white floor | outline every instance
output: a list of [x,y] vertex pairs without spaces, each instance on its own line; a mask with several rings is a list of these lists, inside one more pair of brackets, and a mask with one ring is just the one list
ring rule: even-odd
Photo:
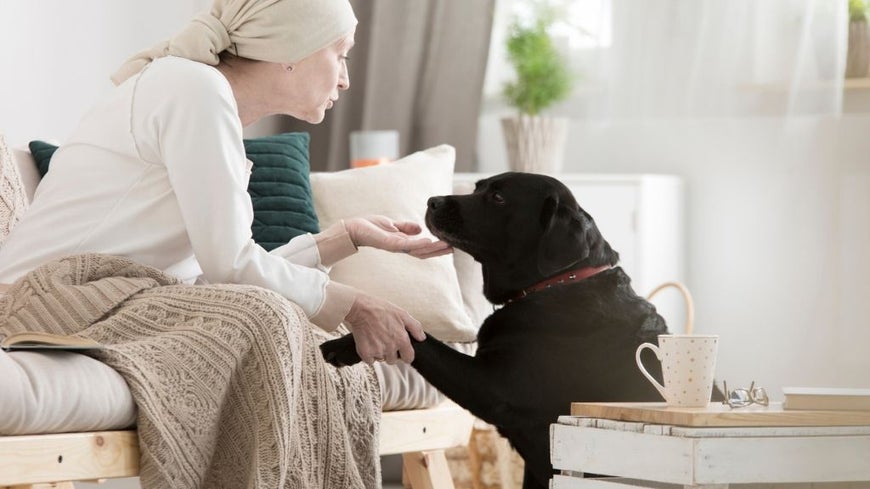
[[[382,489],[402,489],[401,478],[401,455],[395,455],[391,456],[385,456],[381,458],[383,481]],[[98,485],[79,482],[75,483],[76,489],[141,489],[137,478],[122,478],[118,479],[112,479]]]
[[[141,489],[137,478],[123,478],[121,479],[112,479],[98,485],[96,484],[80,482],[76,482],[75,485],[76,489]],[[384,482],[382,489],[403,489],[401,482],[390,481],[388,482]]]
[[381,457],[381,465],[382,473],[383,489],[401,489],[402,459],[402,455],[389,455]]
[[[76,489],[141,489],[137,478],[123,478],[121,479],[113,479],[100,484],[99,485],[90,483],[77,482],[75,484]],[[384,482],[382,489],[403,489],[401,482],[394,482]]]

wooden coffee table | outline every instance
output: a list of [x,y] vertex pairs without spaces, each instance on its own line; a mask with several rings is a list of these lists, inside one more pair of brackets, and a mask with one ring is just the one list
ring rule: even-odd
[[[551,457],[555,470],[563,472],[552,479],[552,489],[584,488],[613,489],[649,487],[727,488],[728,484],[778,484],[870,481],[870,411],[783,411],[780,404],[734,409],[715,403],[708,408],[668,408],[662,403],[573,403],[571,416],[563,416],[551,428]],[[584,472],[616,477],[592,478],[583,477]],[[841,487],[870,487],[870,484],[860,484]]]

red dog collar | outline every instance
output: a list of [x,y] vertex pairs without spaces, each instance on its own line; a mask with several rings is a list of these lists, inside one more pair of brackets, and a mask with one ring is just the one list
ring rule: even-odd
[[553,277],[549,278],[523,290],[513,298],[506,301],[509,303],[519,299],[523,298],[532,293],[555,286],[579,281],[597,274],[610,268],[610,265],[604,265],[604,266],[573,269]]

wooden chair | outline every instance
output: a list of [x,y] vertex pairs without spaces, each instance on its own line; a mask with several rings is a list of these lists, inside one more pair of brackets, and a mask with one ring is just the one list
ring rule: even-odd
[[[139,472],[139,452],[136,430],[115,431],[12,436],[0,436],[0,489],[74,489],[73,481],[97,481],[102,479],[137,476]],[[381,420],[380,455],[403,454],[403,479],[414,489],[450,489],[454,487],[444,452],[447,448],[468,444],[474,419],[468,412],[452,403],[447,402],[429,409],[383,412]]]

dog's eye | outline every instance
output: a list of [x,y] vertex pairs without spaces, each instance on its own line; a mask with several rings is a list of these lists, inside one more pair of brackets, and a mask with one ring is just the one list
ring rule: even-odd
[[491,194],[491,198],[493,202],[499,205],[504,205],[505,201],[504,197],[499,193],[495,192]]

